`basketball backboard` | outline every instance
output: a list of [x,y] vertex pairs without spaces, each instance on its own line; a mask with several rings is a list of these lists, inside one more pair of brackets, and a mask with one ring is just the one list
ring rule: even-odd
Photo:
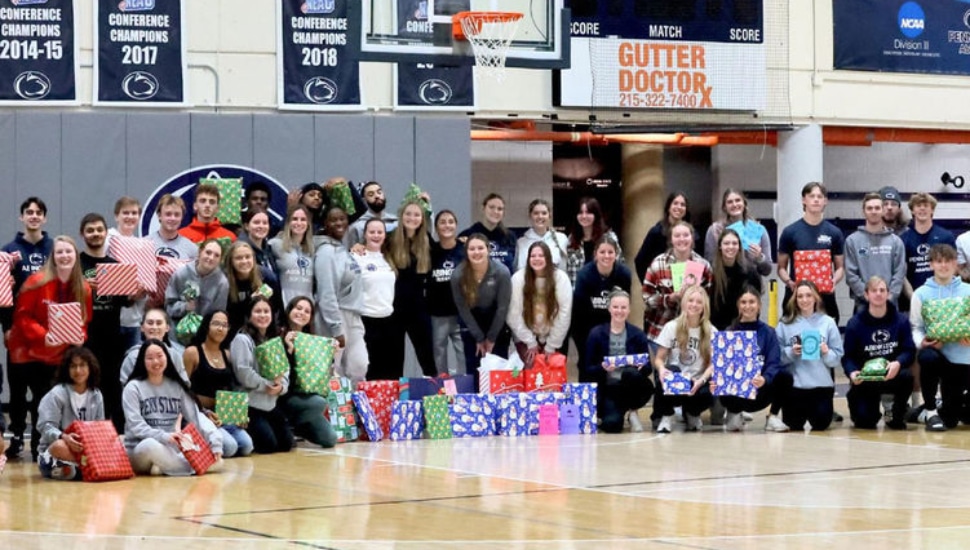
[[437,63],[452,65],[474,64],[475,60],[468,41],[454,39],[452,35],[453,15],[465,11],[501,11],[522,13],[523,17],[508,52],[506,66],[511,67],[547,69],[569,67],[569,10],[563,8],[563,0],[362,0],[358,2],[349,2],[351,27],[358,19],[356,11],[360,10],[359,56],[361,61],[412,62]]

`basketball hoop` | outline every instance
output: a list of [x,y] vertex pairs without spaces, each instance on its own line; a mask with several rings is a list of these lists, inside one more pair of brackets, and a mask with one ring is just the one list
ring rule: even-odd
[[510,12],[468,11],[456,14],[453,18],[453,34],[456,39],[464,39],[471,43],[476,63],[482,74],[500,81],[504,79],[506,58],[508,50],[523,17],[522,13]]

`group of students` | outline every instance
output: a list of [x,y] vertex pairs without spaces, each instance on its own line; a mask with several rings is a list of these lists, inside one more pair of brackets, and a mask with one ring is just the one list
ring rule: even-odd
[[[424,375],[468,372],[476,377],[484,354],[516,355],[528,366],[538,354],[566,351],[570,337],[576,345],[580,381],[597,383],[602,431],[642,430],[637,412],[653,397],[656,430],[670,432],[675,407],[682,407],[689,431],[701,428],[700,414],[712,406],[711,338],[715,330],[755,331],[761,353],[758,399],[719,398],[728,430],[743,429],[742,413],[771,407],[767,427],[778,432],[809,425],[822,430],[832,421],[833,367],[841,361],[851,379],[861,363],[848,332],[843,347],[829,296],[787,270],[793,250],[831,249],[836,282],[843,274],[841,233],[823,219],[825,187],[817,183],[805,186],[805,228],[787,227],[780,240],[778,273],[788,287],[787,312],[777,334],[760,320],[762,277],[771,271],[769,238],[745,246],[731,224],[750,220],[745,195],[730,188],[722,198],[723,218],[708,229],[702,257],[691,226],[686,195],[673,193],[666,201],[663,218],[646,236],[635,263],[646,307],[643,330],[628,322],[632,275],[621,259],[621,249],[595,198],[583,198],[568,236],[551,228],[551,206],[540,198],[529,203],[530,228],[519,238],[504,226],[505,201],[494,193],[483,200],[481,220],[459,233],[459,218],[450,209],[434,212],[427,194],[404,201],[395,215],[387,212],[382,185],[370,181],[358,189],[339,177],[322,184],[310,183],[290,193],[282,226],[277,226],[269,211],[271,188],[257,181],[246,186],[241,227],[224,227],[217,218],[219,189],[206,183],[196,186],[192,222],[181,228],[186,206],[180,197],[165,195],[157,205],[159,228],[149,236],[158,257],[180,262],[161,298],[144,291],[128,297],[98,296],[95,265],[115,261],[108,254],[111,238],[136,237],[141,203],[127,196],[117,201],[113,229],[98,213],[84,216],[79,227],[83,250],[68,236],[48,237],[42,229],[48,212],[42,200],[32,196],[21,205],[22,232],[3,250],[13,255],[16,307],[1,311],[9,357],[11,441],[7,456],[21,454],[28,410],[34,420],[31,452],[49,474],[63,464],[78,442],[60,431],[73,419],[110,418],[123,433],[136,471],[181,474],[191,471],[175,449],[182,421],[196,422],[219,455],[229,456],[289,450],[296,435],[327,448],[338,438],[323,416],[324,398],[292,387],[293,372],[269,381],[259,375],[254,348],[274,336],[283,335],[293,368],[293,335],[301,331],[331,337],[340,345],[334,370],[355,383],[367,379],[398,379],[403,373],[405,338],[409,337]],[[879,346],[862,346],[866,353],[890,348],[899,354],[886,387],[871,383],[854,386],[848,401],[857,427],[875,427],[881,393],[895,395],[890,427],[898,427],[906,399],[900,392],[912,360],[898,322]],[[930,428],[953,425],[953,403],[946,404],[956,378],[937,365],[945,361],[966,365],[960,350],[921,339],[924,380],[934,376],[949,382],[940,416],[927,404],[922,418]],[[46,303],[82,303],[86,348],[51,343]],[[250,393],[250,418],[246,427],[223,425],[212,411],[217,390],[238,388]],[[889,277],[869,277],[860,314],[881,318],[895,311]],[[822,360],[800,360],[799,330],[807,326],[823,329]],[[704,266],[698,283],[674,290],[670,266],[689,260]],[[674,370],[690,376],[695,384],[689,395],[667,395],[663,379]],[[189,345],[183,348],[173,337],[176,324],[192,312],[202,319]],[[647,353],[645,364],[614,367],[604,357]],[[352,213],[329,200],[341,184],[352,190]],[[881,307],[876,296],[881,281],[888,299]],[[871,318],[848,326],[876,327]],[[27,390],[45,400],[25,401]]]

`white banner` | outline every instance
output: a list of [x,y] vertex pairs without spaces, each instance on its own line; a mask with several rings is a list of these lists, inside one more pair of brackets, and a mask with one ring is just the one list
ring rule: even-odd
[[560,106],[579,107],[636,109],[703,109],[755,111],[765,108],[766,58],[763,44],[641,40],[617,38],[584,38],[572,37],[571,68],[561,72]]

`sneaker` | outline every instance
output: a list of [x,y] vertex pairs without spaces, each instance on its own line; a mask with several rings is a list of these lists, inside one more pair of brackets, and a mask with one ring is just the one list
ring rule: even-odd
[[746,412],[742,412],[741,414],[740,412],[743,421],[746,422],[750,422],[754,419],[751,413]]
[[700,431],[703,425],[701,418],[698,416],[687,414],[685,413],[684,417],[686,425],[685,431],[690,432],[695,432]]
[[942,432],[947,430],[946,426],[939,415],[934,411],[929,411],[929,416],[925,419],[926,426],[926,430],[931,431],[938,432]]
[[844,417],[840,414],[837,412],[833,411],[832,420],[833,423],[841,423],[844,421]]
[[631,433],[640,433],[644,431],[644,428],[636,411],[630,411],[628,417],[630,425],[630,429]]
[[674,418],[675,417],[672,415],[662,417],[656,429],[656,432],[662,434],[667,434],[671,433],[671,428]]
[[903,431],[907,430],[907,424],[904,418],[896,418],[894,417],[891,421],[885,424],[886,427],[891,430]]
[[766,422],[765,430],[771,432],[776,432],[780,433],[787,432],[791,429],[776,415],[768,415]]
[[4,453],[7,458],[14,459],[18,457],[23,449],[24,445],[23,438],[21,437],[13,437],[10,442],[9,446]]
[[150,470],[149,474],[152,476],[159,476],[163,475],[163,473],[160,467],[156,464],[152,464]]
[[77,467],[72,463],[55,459],[52,464],[51,469],[51,478],[58,480],[72,480],[76,478],[78,474]]
[[727,412],[726,431],[731,432],[739,432],[743,430],[744,424],[743,417],[741,413],[735,413]]
[[907,416],[906,420],[908,423],[925,424],[928,415],[924,405],[921,405],[917,407],[912,409]]

